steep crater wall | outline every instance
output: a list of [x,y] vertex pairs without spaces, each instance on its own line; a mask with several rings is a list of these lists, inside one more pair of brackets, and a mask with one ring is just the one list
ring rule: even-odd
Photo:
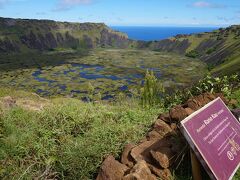
[[90,48],[88,49],[99,47],[113,47],[124,48],[128,47],[129,41],[127,35],[119,32],[114,31],[109,28],[104,24],[98,23],[78,23],[58,22],[46,20],[36,20],[20,19],[0,18],[0,52],[19,52],[29,50],[49,50],[60,47],[77,49],[78,48]]

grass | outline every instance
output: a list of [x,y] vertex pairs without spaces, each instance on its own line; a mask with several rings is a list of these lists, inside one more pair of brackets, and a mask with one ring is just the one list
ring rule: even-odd
[[[133,99],[119,103],[114,104],[97,103],[99,104],[85,103],[75,99],[59,98],[51,100],[52,104],[40,112],[29,111],[18,107],[8,110],[2,110],[0,118],[0,179],[17,179],[50,178],[57,177],[61,179],[94,179],[98,168],[106,155],[112,154],[117,158],[124,145],[129,142],[137,142],[144,136],[149,127],[156,118],[159,113],[164,110],[158,107],[148,109],[144,109]],[[4,90],[0,93],[3,97],[8,93]]]
[[[48,100],[52,102],[40,112],[30,111],[17,106],[11,109],[1,108],[0,115],[0,179],[30,179],[37,178],[82,179],[94,179],[102,161],[108,154],[112,154],[118,159],[124,144],[131,142],[137,142],[144,137],[150,126],[156,120],[157,114],[167,110],[156,106],[149,108],[142,108],[137,99],[120,100],[114,103],[99,102],[97,103],[84,103],[80,100],[68,98],[56,98]],[[0,88],[0,98],[9,95],[17,99],[24,98],[39,102],[39,97],[34,94],[22,91],[15,91],[14,89]],[[191,179],[191,168],[184,167],[184,171],[180,170],[175,173],[175,179]],[[238,100],[238,107],[240,107],[240,90],[232,94],[232,98]],[[240,171],[238,171],[234,178],[239,179],[240,175]],[[185,166],[190,166],[187,162]]]
[[205,40],[207,40],[209,38],[209,34],[205,33],[204,34],[203,32],[202,37],[197,37],[197,35],[194,35],[188,36],[188,39],[191,44],[186,51],[186,53],[188,53],[196,49],[200,44],[202,42]]
[[211,73],[215,74],[224,75],[229,75],[235,72],[239,72],[240,70],[240,55],[235,56],[237,57],[232,58],[224,63],[218,66],[211,71]]

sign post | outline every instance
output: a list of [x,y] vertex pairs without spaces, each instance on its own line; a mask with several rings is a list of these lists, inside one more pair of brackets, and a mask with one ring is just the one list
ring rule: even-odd
[[192,149],[191,151],[190,149],[191,162],[192,168],[193,180],[202,180],[201,170],[201,166],[200,163],[195,154]]
[[228,180],[232,178],[240,165],[240,124],[220,98],[217,98],[199,110],[195,112],[181,122],[182,127],[182,131],[188,142],[205,169],[211,178],[211,179],[224,180]]

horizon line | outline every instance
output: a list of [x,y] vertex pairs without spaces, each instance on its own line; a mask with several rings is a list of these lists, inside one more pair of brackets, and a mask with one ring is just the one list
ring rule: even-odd
[[99,22],[95,21],[77,21],[65,20],[61,20],[46,18],[34,18],[10,17],[6,17],[0,16],[0,18],[12,19],[29,20],[44,20],[60,22],[78,23],[101,23],[106,25],[110,27],[193,27],[212,28],[210,27],[214,28],[229,27],[229,26],[240,25],[240,24],[134,24],[136,23],[128,24],[124,24],[118,23],[120,24],[114,23]]

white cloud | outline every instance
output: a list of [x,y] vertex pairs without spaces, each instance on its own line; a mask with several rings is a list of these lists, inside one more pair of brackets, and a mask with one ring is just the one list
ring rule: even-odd
[[61,2],[59,3],[66,5],[75,5],[84,4],[88,4],[92,2],[92,0],[61,0]]
[[193,6],[196,7],[209,7],[210,5],[210,3],[202,1],[197,2],[193,3]]
[[74,7],[74,6],[83,5],[87,5],[92,3],[92,0],[59,0],[59,1],[55,9],[53,10],[55,11],[59,11],[68,10]]
[[226,8],[227,6],[222,4],[208,3],[210,2],[202,1],[198,1],[196,2],[191,5],[192,7],[201,8]]

